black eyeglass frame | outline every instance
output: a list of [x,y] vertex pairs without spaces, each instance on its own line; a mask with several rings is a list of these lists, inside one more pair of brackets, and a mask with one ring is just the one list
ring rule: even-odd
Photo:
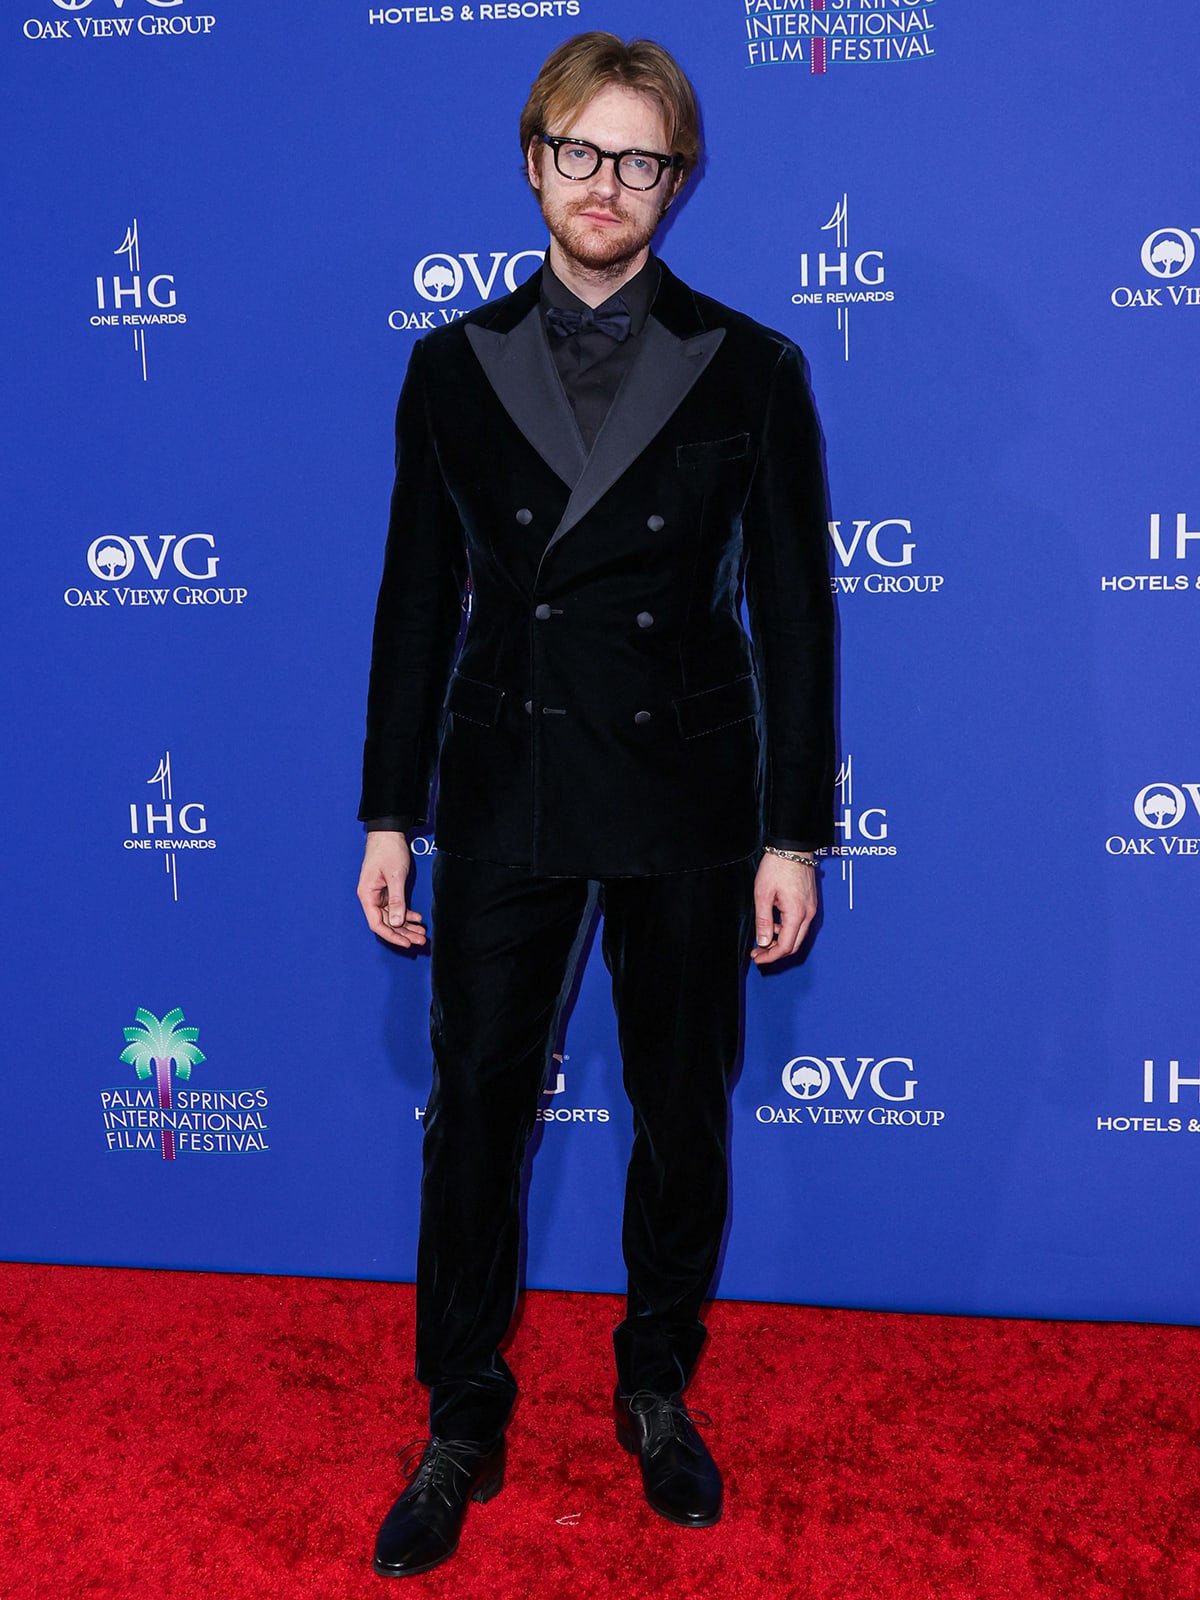
[[[552,136],[541,132],[538,139],[553,150],[556,171],[569,181],[587,181],[594,177],[606,159],[611,160],[619,183],[634,192],[650,192],[658,186],[664,171],[681,168],[684,158],[677,154],[664,156],[656,152],[633,148],[617,151],[604,150],[588,140],[570,136]],[[586,148],[596,153],[596,164],[588,174],[571,174],[564,172],[559,164],[559,150],[564,145]],[[628,184],[621,172],[620,163],[626,156],[638,156],[658,163],[658,170],[651,182],[643,186]]]

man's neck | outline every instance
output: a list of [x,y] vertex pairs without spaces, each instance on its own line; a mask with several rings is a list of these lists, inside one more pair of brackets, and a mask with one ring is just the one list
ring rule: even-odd
[[592,269],[581,265],[563,251],[556,240],[551,238],[548,257],[551,268],[562,283],[579,299],[592,308],[597,307],[617,292],[643,269],[649,257],[649,245],[629,262],[621,263],[610,268]]

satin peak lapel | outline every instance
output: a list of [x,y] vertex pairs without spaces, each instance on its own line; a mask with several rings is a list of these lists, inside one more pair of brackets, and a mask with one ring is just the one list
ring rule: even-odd
[[575,526],[643,451],[694,386],[723,340],[726,331],[719,327],[688,338],[677,338],[651,315],[638,338],[638,353],[613,403],[549,544],[547,550]]
[[587,454],[558,375],[541,325],[540,308],[537,304],[509,334],[469,323],[464,330],[474,352],[505,411],[531,445],[561,479],[573,489],[584,472]]

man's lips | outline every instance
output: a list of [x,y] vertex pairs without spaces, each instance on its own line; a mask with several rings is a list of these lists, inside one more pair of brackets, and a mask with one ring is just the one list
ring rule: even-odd
[[598,211],[589,209],[578,213],[581,219],[601,225],[620,225],[624,219],[610,212]]

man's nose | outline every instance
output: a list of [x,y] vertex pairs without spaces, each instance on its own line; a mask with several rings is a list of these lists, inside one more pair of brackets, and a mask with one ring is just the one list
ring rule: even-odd
[[610,199],[614,198],[619,194],[621,186],[616,174],[615,164],[610,158],[605,158],[591,180],[591,189],[598,196]]

